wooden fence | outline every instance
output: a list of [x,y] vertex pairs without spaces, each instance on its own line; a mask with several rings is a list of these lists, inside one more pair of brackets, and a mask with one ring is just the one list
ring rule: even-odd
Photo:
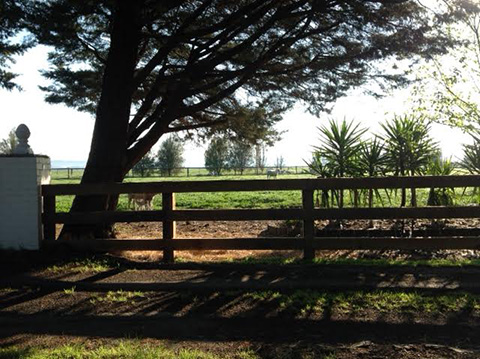
[[[165,260],[173,261],[175,250],[221,249],[226,250],[244,249],[263,250],[267,249],[286,250],[303,250],[305,259],[313,258],[316,250],[327,249],[480,249],[480,237],[474,236],[425,237],[409,238],[381,237],[315,237],[315,220],[326,219],[430,219],[457,218],[480,218],[480,206],[417,207],[331,208],[315,208],[314,203],[314,190],[430,188],[480,187],[480,176],[427,176],[421,177],[336,178],[332,179],[289,179],[267,180],[206,181],[131,183],[42,185],[43,205],[44,245],[65,244],[77,249],[100,251],[127,250],[163,250]],[[199,221],[222,220],[232,221],[269,220],[287,220],[287,219],[303,221],[303,232],[301,237],[291,238],[246,238],[224,239],[215,238],[207,239],[175,239],[175,221],[195,220]],[[286,209],[233,209],[211,210],[184,210],[175,208],[175,193],[191,192],[276,191],[297,190],[302,192],[302,207]],[[127,193],[162,193],[162,210],[140,211],[112,211],[69,213],[56,213],[56,197],[63,195],[117,195]],[[56,240],[55,225],[59,223],[66,224],[87,224],[144,221],[163,222],[163,237],[157,240],[131,239]]]

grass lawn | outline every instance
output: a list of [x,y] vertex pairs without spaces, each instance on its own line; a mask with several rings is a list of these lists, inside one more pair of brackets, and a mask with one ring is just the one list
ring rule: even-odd
[[[13,346],[4,348],[0,348],[0,359],[103,359],[187,359],[218,359],[227,357],[193,349],[187,349],[173,350],[158,346],[143,343],[133,340],[125,340],[116,345],[101,345],[94,347],[77,344],[46,348],[30,347],[22,348]],[[250,351],[240,351],[237,353],[233,353],[227,358],[250,359],[254,359],[258,357]]]

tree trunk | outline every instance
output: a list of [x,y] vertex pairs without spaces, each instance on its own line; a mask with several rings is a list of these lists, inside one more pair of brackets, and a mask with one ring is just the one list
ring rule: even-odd
[[[130,169],[126,167],[127,135],[133,88],[133,78],[137,58],[140,30],[140,10],[142,5],[142,1],[118,1],[114,15],[110,49],[108,55],[103,78],[102,91],[98,106],[90,152],[81,184],[108,182],[121,182]],[[118,202],[118,196],[77,196],[72,205],[71,212],[114,210]],[[106,223],[99,225],[65,226],[61,234],[62,238],[91,237],[97,237],[112,236],[111,224]]]
[[400,207],[405,207],[406,203],[406,190],[407,189],[403,188],[401,190],[401,202]]

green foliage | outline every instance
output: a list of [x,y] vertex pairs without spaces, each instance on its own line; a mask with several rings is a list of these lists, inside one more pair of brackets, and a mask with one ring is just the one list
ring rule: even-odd
[[12,153],[18,142],[18,140],[15,133],[16,129],[12,129],[9,133],[7,138],[4,139],[0,141],[0,154],[7,154],[7,155]]
[[[358,168],[359,170],[358,175],[371,177],[382,176],[386,174],[388,163],[388,158],[386,154],[385,147],[379,138],[376,135],[373,140],[362,142],[358,156]],[[382,197],[378,189],[369,189],[366,193],[367,203],[368,201],[368,207],[373,207],[374,197],[376,197],[382,203]],[[370,226],[373,226],[373,221],[370,221]]]
[[25,25],[24,23],[26,11],[28,4],[28,0],[0,0],[0,88],[11,90],[15,88],[21,89],[14,81],[18,75],[9,71],[9,65],[15,63],[14,57],[23,53],[34,44],[28,37],[22,36],[21,32]]
[[424,174],[430,160],[437,150],[437,143],[429,136],[430,128],[430,123],[426,122],[422,116],[408,115],[396,116],[391,120],[381,125],[384,132],[382,138],[385,143],[389,169],[397,176],[418,175]]
[[204,135],[211,136],[215,134],[230,139],[233,143],[240,142],[253,146],[257,144],[262,143],[268,146],[272,146],[275,142],[281,139],[281,132],[275,129],[274,125],[282,119],[282,113],[287,108],[279,103],[272,106],[274,99],[269,99],[253,104],[236,105],[236,110],[229,114],[229,120],[221,124],[210,129]]
[[355,176],[358,172],[359,165],[357,160],[358,152],[362,146],[361,137],[366,131],[366,129],[360,128],[360,124],[356,124],[352,121],[348,122],[344,119],[340,124],[331,119],[329,125],[318,128],[320,132],[320,141],[321,145],[314,147],[326,163],[335,177],[344,177]]
[[73,296],[74,295],[76,291],[76,287],[74,286],[73,286],[69,289],[64,289],[63,291],[65,295]]
[[46,268],[46,271],[50,273],[59,274],[67,272],[90,273],[97,273],[109,270],[118,266],[118,262],[104,258],[90,257],[85,258],[77,259],[67,261],[59,264],[56,264]]
[[[438,151],[437,143],[429,136],[430,128],[430,123],[425,121],[422,116],[410,115],[396,116],[391,120],[381,125],[384,132],[383,139],[385,145],[389,170],[396,176],[411,176],[424,174],[432,156]],[[415,207],[417,202],[415,189],[411,189],[411,205]],[[401,201],[401,207],[405,206],[406,202],[406,190],[402,188]]]
[[228,168],[233,169],[236,175],[238,171],[242,175],[245,169],[253,164],[253,149],[252,145],[244,141],[233,141],[229,148],[228,163]]
[[[311,162],[305,162],[308,166],[311,173],[315,175],[319,178],[329,178],[334,176],[333,170],[326,162],[322,155],[319,151],[312,152],[312,158]],[[334,192],[324,189],[316,192],[316,202],[317,206],[324,208],[328,208],[333,206],[334,196]]]
[[109,291],[106,293],[95,295],[90,299],[91,304],[102,303],[135,303],[135,299],[144,298],[145,294],[139,291],[128,291],[118,290],[116,291]]
[[366,176],[370,177],[383,176],[387,172],[388,158],[385,150],[385,146],[382,142],[377,136],[372,140],[366,141],[362,143],[359,149],[358,160],[359,170],[360,174]]
[[447,55],[432,55],[429,60],[417,73],[418,78],[414,89],[416,110],[433,121],[460,128],[465,131],[477,134],[480,129],[479,85],[480,81],[480,4],[476,1],[461,2],[457,1],[446,1],[449,7],[456,12],[456,22],[446,25],[445,34],[458,43],[456,47],[452,48]]
[[209,145],[204,154],[205,158],[205,166],[208,170],[211,175],[220,176],[223,170],[228,168],[229,162],[229,144],[227,140],[223,137],[216,137],[211,140]]
[[[356,124],[352,121],[348,123],[345,119],[339,124],[333,120],[329,120],[329,125],[318,128],[320,132],[320,146],[316,146],[312,162],[308,165],[314,172],[332,177],[345,177],[357,175],[359,171],[358,154],[362,144],[361,137],[366,131],[366,129],[360,128],[360,124]],[[335,197],[340,208],[344,206],[343,190],[337,191],[330,191],[330,196],[327,191],[322,191],[320,203],[321,206],[328,206],[329,202],[328,196],[332,197],[329,203],[333,202],[333,198]]]
[[469,145],[463,145],[463,157],[459,164],[461,168],[465,169],[471,174],[480,174],[480,141],[477,137],[473,137],[473,144]]
[[151,152],[148,152],[140,161],[136,163],[132,169],[132,171],[134,175],[138,175],[142,177],[148,176],[152,174],[154,170],[155,166],[155,159],[152,154]]
[[182,143],[174,137],[170,137],[163,141],[157,154],[157,165],[160,169],[162,175],[166,175],[171,176],[181,170],[182,165],[183,167],[184,159],[183,155],[184,149]]
[[[427,169],[427,174],[437,176],[447,176],[453,174],[455,168],[453,163],[452,163],[451,159],[442,158],[441,153],[438,153],[432,157],[431,161]],[[427,205],[432,206],[452,206],[454,203],[454,197],[455,193],[453,188],[431,188],[429,194]]]

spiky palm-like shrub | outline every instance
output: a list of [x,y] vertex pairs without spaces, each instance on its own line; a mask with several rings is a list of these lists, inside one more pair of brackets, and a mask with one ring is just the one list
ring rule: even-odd
[[[315,175],[319,178],[329,178],[333,177],[333,172],[319,152],[315,152],[312,154],[312,158],[311,162],[305,161],[309,168],[310,172]],[[330,191],[326,189],[321,189],[323,190],[316,191],[316,198],[317,206],[324,208],[328,208],[333,206],[335,195],[335,191]]]
[[[463,144],[463,157],[459,164],[459,167],[467,171],[471,174],[477,175],[480,174],[480,140],[477,136],[472,136],[474,141],[472,145]],[[473,194],[477,196],[477,200],[480,201],[480,198],[478,198],[479,188],[474,188]]]
[[463,157],[459,164],[461,168],[465,169],[471,174],[480,174],[480,140],[474,136],[474,142],[470,145],[463,145]]
[[[330,120],[328,125],[319,127],[321,146],[315,147],[315,152],[318,152],[320,157],[323,158],[332,175],[336,177],[342,177],[355,176],[358,172],[358,152],[361,146],[361,137],[367,130],[360,127],[360,124],[356,124],[352,121],[348,122],[345,119],[340,123]],[[343,190],[338,190],[338,207],[343,208]]]
[[[391,120],[381,125],[385,135],[381,136],[385,144],[389,169],[395,176],[411,176],[420,175],[424,173],[432,156],[438,149],[438,144],[429,136],[430,128],[430,123],[425,121],[422,116],[408,115],[396,116]],[[416,193],[414,188],[411,188],[411,205],[416,207]],[[405,206],[406,202],[406,191],[403,187],[402,191],[401,206]]]
[[[387,168],[388,160],[383,142],[378,137],[374,137],[374,139],[369,141],[363,142],[358,155],[360,168],[362,177],[363,176],[371,177],[384,176]],[[378,190],[379,189],[369,189],[367,195],[368,206],[369,208],[373,207],[373,202],[375,195],[381,202],[382,198]],[[373,225],[372,220],[369,225]]]
[[[427,169],[427,174],[435,176],[445,176],[453,174],[455,167],[451,159],[443,158],[442,157],[440,152],[431,158],[431,161]],[[429,192],[428,200],[427,201],[427,205],[432,206],[444,206],[453,205],[454,193],[454,188],[434,188],[432,187]]]

